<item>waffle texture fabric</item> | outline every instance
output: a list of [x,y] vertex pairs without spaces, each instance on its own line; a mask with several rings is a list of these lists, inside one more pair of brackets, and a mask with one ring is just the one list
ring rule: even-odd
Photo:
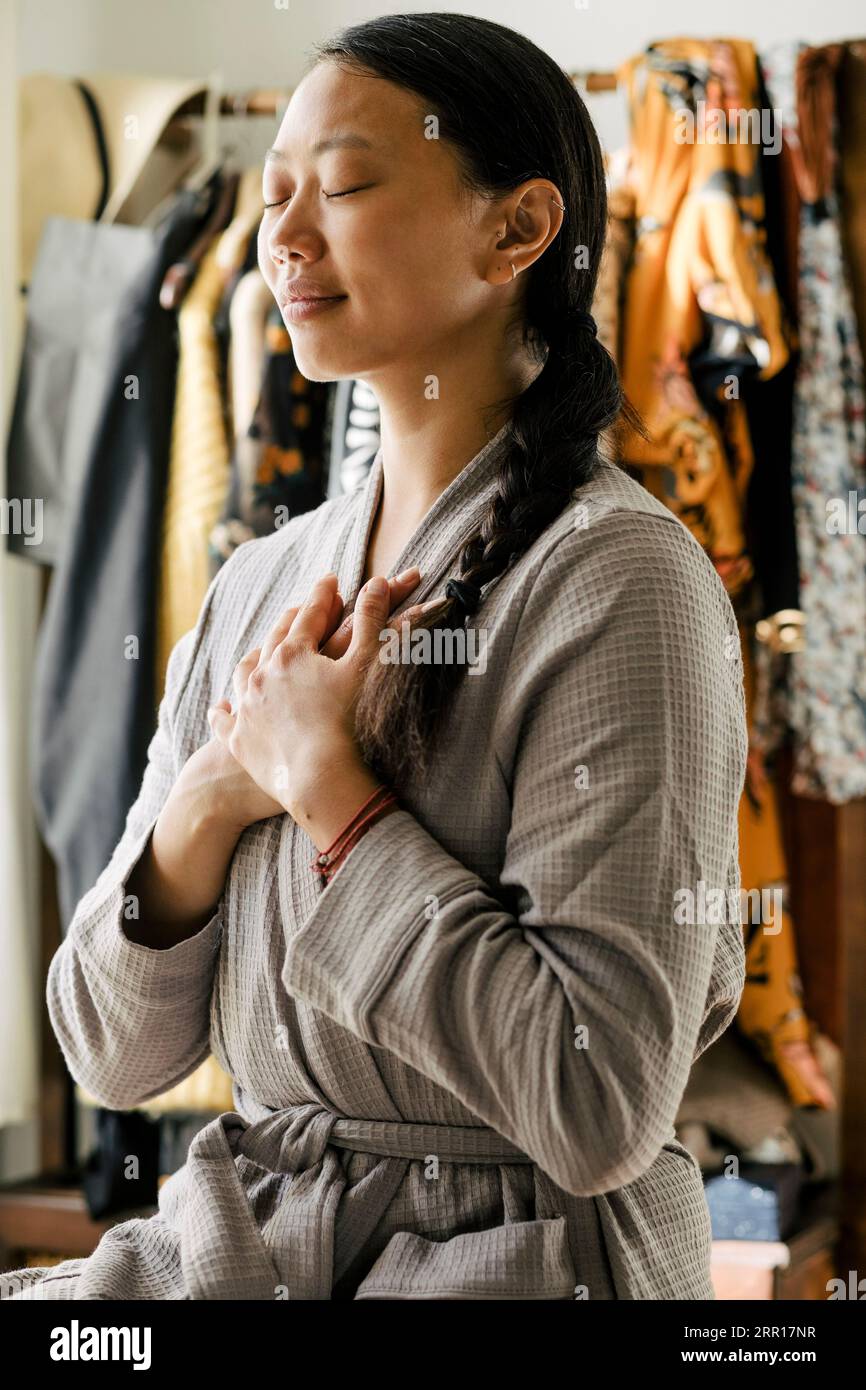
[[[233,667],[328,568],[338,573],[342,595],[355,597],[382,483],[381,449],[363,486],[240,546],[210,584],[195,627],[176,643],[143,784],[110,862],[80,904],[50,967],[47,994],[51,1020],[74,1078],[106,1108],[133,1107],[187,1077],[211,1050],[232,1078],[234,1106],[194,1137],[186,1164],[161,1186],[157,1214],[118,1223],[89,1257],[0,1276],[0,1291],[13,1298],[126,1299],[712,1299],[709,1217],[698,1163],[676,1139],[673,1125],[693,1062],[733,1021],[745,978],[740,922],[677,922],[682,890],[739,893],[737,812],[747,758],[743,674],[734,612],[712,565],[683,523],[627,475],[607,463],[511,570],[487,590],[474,623],[485,635],[483,660],[464,674],[430,768],[407,786],[398,811],[372,827],[325,889],[309,867],[316,847],[288,814],[257,823],[241,835],[215,915],[196,935],[165,951],[133,943],[124,935],[125,887],[183,762],[210,736],[206,708],[230,693]],[[440,593],[495,484],[505,425],[440,495],[394,565],[421,567],[422,583],[406,604]]]

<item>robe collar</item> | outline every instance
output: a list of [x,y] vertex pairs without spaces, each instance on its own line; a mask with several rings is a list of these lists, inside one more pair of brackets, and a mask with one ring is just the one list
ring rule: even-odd
[[[499,466],[508,444],[509,426],[508,421],[463,468],[428,509],[395,561],[390,577],[416,564],[421,572],[421,581],[417,588],[394,612],[424,600],[436,587],[447,571],[456,566],[460,551],[477,526],[496,490]],[[345,611],[351,611],[362,579],[369,537],[380,499],[383,480],[382,449],[380,445],[365,481],[358,490],[358,504],[353,513],[339,560],[335,565],[342,593],[350,596]]]

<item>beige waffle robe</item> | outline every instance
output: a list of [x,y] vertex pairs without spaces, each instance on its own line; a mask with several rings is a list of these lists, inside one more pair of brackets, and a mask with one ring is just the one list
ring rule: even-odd
[[[49,970],[48,999],[52,1023],[75,1079],[108,1108],[135,1105],[185,1078],[211,1050],[234,1081],[234,1105],[195,1137],[186,1163],[161,1186],[158,1214],[111,1228],[90,1257],[0,1277],[25,1285],[17,1297],[125,1299],[711,1299],[709,1221],[698,1163],[674,1137],[674,1121],[693,1061],[733,1020],[745,976],[741,925],[675,924],[675,892],[699,884],[738,891],[737,813],[745,766],[746,733],[740,650],[732,608],[709,558],[667,507],[609,464],[486,595],[474,622],[486,632],[486,670],[465,674],[428,774],[408,785],[399,811],[374,825],[324,890],[309,866],[316,847],[288,814],[252,825],[241,837],[214,917],[194,936],[165,951],[130,942],[123,930],[125,885],[184,761],[208,738],[207,706],[230,694],[233,667],[329,567],[350,599],[359,586],[382,477],[380,453],[364,486],[239,547],[211,583],[195,627],[176,644],[142,789],[111,861],[82,901]],[[421,567],[420,597],[440,593],[479,511],[493,491],[504,426],[438,498],[394,565]]]

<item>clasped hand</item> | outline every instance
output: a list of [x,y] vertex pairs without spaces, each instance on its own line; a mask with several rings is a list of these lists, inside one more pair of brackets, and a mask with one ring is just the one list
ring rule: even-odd
[[[342,622],[344,605],[333,573],[315,582],[305,603],[287,610],[261,646],[248,653],[235,667],[232,680],[235,706],[223,699],[207,711],[212,733],[250,777],[273,807],[262,815],[287,812],[308,829],[317,843],[342,827],[378,783],[363,759],[355,734],[354,709],[366,668],[381,650],[380,633],[389,623],[390,612],[416,588],[421,576],[415,566],[392,581],[375,576],[360,590],[352,615]],[[393,620],[395,626],[410,615]]]

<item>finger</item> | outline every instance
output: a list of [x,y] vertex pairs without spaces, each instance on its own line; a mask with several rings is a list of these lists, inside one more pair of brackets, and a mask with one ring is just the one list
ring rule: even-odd
[[256,648],[245,656],[237,663],[232,676],[232,684],[236,699],[240,701],[245,693],[250,675],[259,662],[260,649]]
[[340,624],[332,634],[319,648],[321,653],[333,659],[337,659],[343,655],[348,647],[352,629],[352,614],[350,613]]
[[420,571],[417,566],[413,566],[390,580],[390,608],[392,609],[405,599],[417,586],[420,580]]
[[400,614],[391,618],[387,626],[399,631],[403,623],[408,621],[410,624],[422,616],[433,610],[441,607],[447,600],[445,596],[440,597],[418,604],[412,605]]
[[329,618],[332,611],[333,597],[337,588],[337,576],[333,573],[329,573],[314,583],[304,604],[300,607],[284,641],[288,643],[316,651],[327,631]]
[[[389,581],[390,590],[389,611],[393,611],[417,586],[420,580],[420,570],[414,566]],[[335,631],[333,635],[321,649],[323,653],[334,659],[339,659],[349,647],[353,624],[351,612]]]
[[[285,639],[300,608],[300,604],[286,610],[265,641],[262,646],[259,664],[266,665],[276,647]],[[343,604],[341,595],[335,590],[327,623],[325,640],[332,634],[338,623],[342,614]]]
[[286,610],[266,638],[260,649],[259,664],[264,665],[269,661],[274,649],[286,636],[299,609],[299,604]]
[[320,646],[320,651],[323,644],[330,640],[338,627],[343,615],[344,609],[344,603],[342,597],[339,591],[335,591],[332,601],[331,609],[327,620],[325,633]]
[[379,648],[379,633],[387,626],[389,615],[389,588],[387,579],[375,575],[360,590],[353,612],[353,621],[351,639],[345,656],[350,660],[370,660]]
[[211,707],[207,712],[208,723],[214,736],[222,743],[227,746],[235,725],[236,716],[221,707],[226,703],[221,701],[219,705]]

